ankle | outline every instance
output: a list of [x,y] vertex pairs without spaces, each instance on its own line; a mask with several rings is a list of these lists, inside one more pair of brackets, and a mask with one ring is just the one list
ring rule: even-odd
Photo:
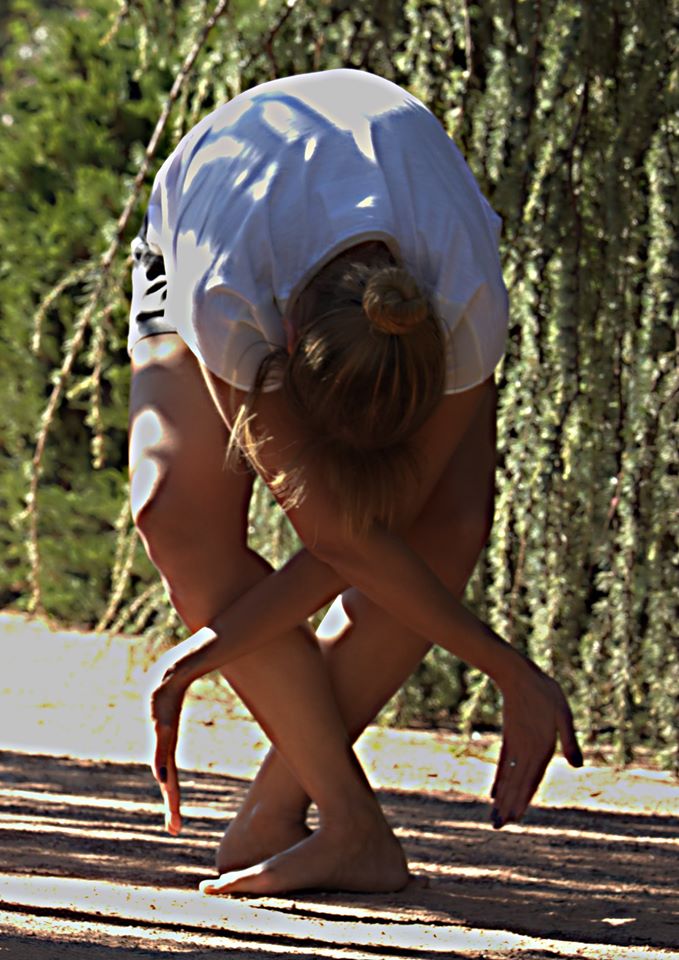
[[378,830],[389,829],[381,809],[376,801],[369,795],[363,800],[347,805],[334,805],[318,810],[320,825],[326,830],[358,837],[372,835]]

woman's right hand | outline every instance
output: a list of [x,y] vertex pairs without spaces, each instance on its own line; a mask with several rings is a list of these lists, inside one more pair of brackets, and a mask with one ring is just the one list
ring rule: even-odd
[[169,833],[175,836],[181,831],[180,789],[176,763],[176,751],[180,716],[187,687],[179,678],[173,665],[164,670],[160,681],[151,692],[150,705],[151,717],[154,727],[155,745],[152,769],[161,791],[165,809],[165,825]]
[[524,666],[503,688],[503,741],[495,779],[491,792],[494,802],[491,819],[496,830],[508,823],[520,821],[539,785],[554,751],[558,734],[565,759],[574,767],[582,767],[583,760],[575,731],[570,707],[558,683],[544,673],[527,658],[522,658]]

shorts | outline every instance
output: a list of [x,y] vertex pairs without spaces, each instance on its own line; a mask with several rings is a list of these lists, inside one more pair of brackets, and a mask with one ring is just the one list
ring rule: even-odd
[[135,345],[144,337],[166,333],[178,333],[174,325],[165,319],[165,304],[167,293],[167,280],[164,261],[161,254],[153,251],[146,240],[147,228],[147,217],[145,217],[140,232],[131,245],[133,259],[132,272],[132,299],[127,349],[130,356]]

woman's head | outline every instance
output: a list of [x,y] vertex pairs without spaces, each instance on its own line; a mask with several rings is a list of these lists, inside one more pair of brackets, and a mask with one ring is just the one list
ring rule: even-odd
[[[313,461],[315,471],[339,504],[347,527],[355,532],[366,529],[374,519],[390,524],[403,478],[416,466],[409,441],[437,404],[444,389],[444,345],[440,326],[412,277],[393,262],[386,247],[371,244],[370,256],[357,258],[349,250],[322,269],[297,299],[288,320],[296,333],[289,356],[274,355],[258,377],[260,387],[273,365],[282,375],[282,392],[304,435],[304,459]],[[290,476],[293,488],[296,482],[294,470]]]

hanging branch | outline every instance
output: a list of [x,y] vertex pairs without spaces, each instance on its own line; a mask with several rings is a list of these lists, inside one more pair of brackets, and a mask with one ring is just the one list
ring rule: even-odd
[[117,34],[123,22],[129,13],[135,0],[120,0],[120,5],[113,23],[111,27],[104,37],[100,40],[100,46],[106,46]]
[[105,461],[104,449],[105,437],[105,431],[102,410],[101,377],[106,345],[106,336],[109,329],[110,317],[114,309],[113,304],[108,304],[101,313],[95,331],[92,352],[93,367],[90,381],[91,391],[90,389],[91,402],[90,419],[93,432],[91,447],[94,469],[102,469]]
[[286,0],[286,8],[282,15],[269,32],[261,41],[260,48],[256,53],[252,53],[244,63],[239,67],[242,75],[260,55],[262,50],[265,51],[273,70],[273,79],[276,78],[278,68],[273,51],[273,43],[277,35],[289,17],[297,6],[298,0]]
[[91,270],[90,264],[86,263],[75,268],[64,276],[43,298],[34,316],[33,325],[33,334],[31,342],[32,353],[37,356],[40,351],[42,335],[42,326],[46,315],[51,306],[66,289],[77,284],[86,278]]
[[466,69],[468,74],[467,81],[469,86],[477,80],[474,62],[475,51],[475,47],[472,34],[471,19],[469,0],[463,0],[463,13]]
[[46,408],[43,413],[33,458],[30,485],[26,500],[29,525],[27,548],[30,568],[29,577],[31,596],[28,608],[31,613],[42,612],[42,600],[40,584],[40,557],[38,541],[38,524],[37,493],[42,470],[42,463],[48,435],[66,383],[82,346],[85,335],[108,283],[111,266],[121,244],[121,240],[135,206],[172,108],[188,79],[193,66],[213,27],[228,8],[229,0],[218,0],[213,12],[203,26],[192,48],[187,55],[178,73],[158,119],[126,204],[118,220],[114,237],[99,263],[97,282],[75,326],[71,341],[57,376]]
[[138,534],[135,527],[128,531],[123,530],[118,540],[116,562],[112,576],[113,586],[108,606],[95,628],[95,633],[103,632],[109,625],[115,616],[129,580],[137,545]]
[[[163,583],[153,582],[127,607],[120,613],[109,629],[110,634],[118,634],[127,630],[134,635],[141,629],[156,607],[157,602],[164,592]],[[137,619],[133,622],[135,615]]]
[[146,149],[144,158],[133,184],[132,190],[125,207],[118,221],[115,236],[109,248],[102,258],[101,264],[102,270],[108,270],[117,252],[121,240],[156,151],[158,143],[167,123],[171,109],[181,93],[197,57],[206,41],[208,34],[227,9],[230,0],[220,0],[203,27],[199,36],[176,77],[162,110],[153,133]]

